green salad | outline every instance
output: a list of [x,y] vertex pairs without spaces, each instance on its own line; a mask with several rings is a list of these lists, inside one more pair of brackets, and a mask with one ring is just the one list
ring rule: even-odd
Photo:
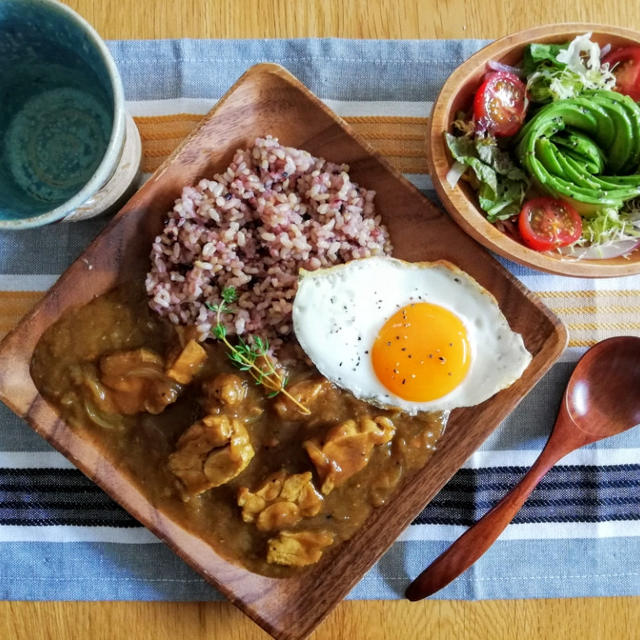
[[640,47],[602,48],[586,33],[565,44],[530,44],[525,48],[521,62],[516,68],[491,61],[468,113],[458,113],[450,132],[445,133],[447,145],[455,161],[446,179],[453,189],[461,178],[470,183],[488,220],[517,240],[537,251],[557,251],[576,258],[608,258],[627,255],[640,245],[640,104]]

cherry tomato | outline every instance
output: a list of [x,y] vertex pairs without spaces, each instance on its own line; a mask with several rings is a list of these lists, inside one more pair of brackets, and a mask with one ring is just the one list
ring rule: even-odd
[[519,215],[518,226],[523,242],[529,247],[538,251],[544,251],[573,243],[582,235],[582,219],[576,210],[567,202],[550,198],[540,197],[529,201],[525,203]]
[[605,56],[602,62],[610,65],[616,78],[616,85],[615,90],[629,96],[635,101],[640,101],[640,47],[636,46],[629,46],[615,49]]
[[487,131],[498,137],[513,136],[521,127],[525,118],[527,109],[526,88],[522,81],[513,73],[499,71],[487,73],[483,82],[475,94],[473,112],[477,130]]

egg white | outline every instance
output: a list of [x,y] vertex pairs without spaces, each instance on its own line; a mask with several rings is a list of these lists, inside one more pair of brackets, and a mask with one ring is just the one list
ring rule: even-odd
[[[388,257],[371,257],[312,272],[302,271],[293,305],[293,326],[298,342],[320,372],[334,384],[349,391],[358,398],[380,407],[396,407],[409,414],[425,411],[442,411],[479,404],[510,385],[521,376],[532,359],[520,335],[511,330],[494,297],[465,272],[445,261],[411,263]],[[467,375],[455,389],[440,398],[427,402],[410,402],[391,393],[377,378],[371,359],[371,350],[380,329],[397,310],[414,302],[428,302],[445,308],[456,315],[465,325],[471,352],[471,362]]]

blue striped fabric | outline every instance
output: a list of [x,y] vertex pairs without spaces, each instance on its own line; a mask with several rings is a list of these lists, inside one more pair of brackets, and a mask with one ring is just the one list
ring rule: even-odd
[[[35,525],[39,526],[68,525],[138,527],[139,523],[114,502],[78,470],[37,468],[16,469],[4,468],[0,470],[0,525]],[[535,490],[513,522],[520,523],[595,522],[640,520],[640,464],[559,466],[552,469]],[[415,520],[413,524],[471,525],[499,500],[526,473],[527,467],[504,466],[478,469],[461,469]]]
[[[140,525],[76,470],[49,456],[52,448],[0,404],[0,599],[212,600],[220,596],[164,546],[143,534]],[[632,431],[593,446],[550,472],[502,538],[475,566],[436,597],[469,599],[640,594],[640,433]],[[349,41],[325,40],[261,41],[181,41],[126,41],[109,43],[123,78],[127,99],[139,101],[175,98],[219,98],[249,66],[265,60],[282,63],[324,100],[431,102],[448,74],[483,43],[476,41]],[[423,512],[405,534],[351,593],[350,598],[399,598],[414,576],[517,482],[544,444],[577,354],[560,361]],[[31,276],[61,273],[107,222],[99,219],[19,234],[0,233],[0,275]],[[504,265],[533,289],[549,287],[550,278],[503,260]],[[625,280],[621,287],[640,289],[640,278]]]

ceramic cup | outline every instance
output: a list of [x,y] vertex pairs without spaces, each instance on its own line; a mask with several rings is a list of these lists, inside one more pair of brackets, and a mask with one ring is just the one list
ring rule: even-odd
[[1,0],[0,5],[0,229],[23,229],[53,222],[85,219],[102,213],[122,196],[138,175],[141,153],[140,138],[132,118],[125,112],[122,84],[114,62],[106,46],[92,27],[71,9],[55,0]]

